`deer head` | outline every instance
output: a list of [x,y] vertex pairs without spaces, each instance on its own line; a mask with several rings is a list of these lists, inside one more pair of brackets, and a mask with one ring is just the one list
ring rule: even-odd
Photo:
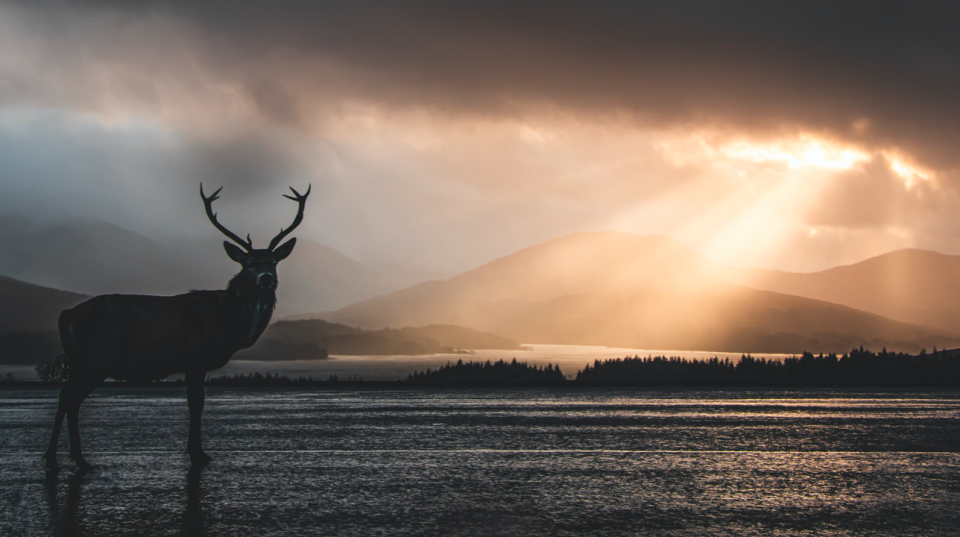
[[296,238],[292,238],[278,247],[279,242],[296,228],[302,222],[306,199],[310,195],[311,186],[303,196],[291,187],[293,196],[286,195],[282,196],[298,203],[298,212],[291,226],[285,229],[281,228],[280,233],[272,239],[267,249],[254,249],[249,234],[245,241],[218,222],[216,213],[212,212],[212,203],[219,198],[221,187],[209,196],[205,196],[201,183],[200,194],[204,201],[207,215],[213,225],[225,235],[244,249],[242,249],[224,240],[223,244],[228,256],[243,267],[241,273],[247,280],[262,290],[271,291],[276,289],[278,281],[276,271],[276,264],[289,256],[295,246]]

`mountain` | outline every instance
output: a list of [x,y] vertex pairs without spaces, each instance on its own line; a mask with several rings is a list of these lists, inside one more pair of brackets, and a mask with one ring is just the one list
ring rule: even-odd
[[35,284],[92,295],[111,293],[174,294],[187,291],[183,284],[191,281],[189,266],[178,261],[178,255],[150,239],[104,222],[89,220],[40,226],[23,218],[4,216],[0,221],[0,274]]
[[[0,215],[0,274],[30,283],[92,295],[116,293],[170,295],[184,293],[191,289],[223,289],[239,267],[226,257],[219,238],[163,244],[111,224],[91,219],[43,225],[18,216]],[[399,268],[381,269],[358,262],[323,244],[300,238],[293,255],[278,268],[280,280],[277,316],[338,308],[375,296],[401,289],[428,278],[423,271]]]
[[0,276],[0,322],[0,334],[15,332],[48,332],[57,330],[57,320],[61,311],[82,302],[87,296],[36,285]]
[[[278,267],[280,286],[278,290],[278,314],[289,312],[293,314],[343,307],[361,300],[391,292],[423,281],[426,277],[421,272],[399,267],[388,269],[373,267],[359,262],[323,244],[305,239],[298,239],[294,253]],[[325,304],[320,308],[317,304]]]
[[960,333],[960,257],[915,249],[907,249],[884,254],[855,264],[838,267],[815,273],[795,273],[758,269],[730,269],[727,277],[732,282],[759,289],[833,302],[900,321],[928,326],[954,333]]
[[86,300],[86,296],[35,285],[0,276],[0,364],[19,364],[32,365],[50,360],[61,352],[59,336],[57,332],[57,320],[61,311]]
[[495,333],[526,343],[583,344],[655,349],[698,350],[741,352],[842,352],[859,345],[916,352],[923,347],[960,345],[959,337],[945,331],[904,323],[837,304],[742,286],[726,281],[729,267],[708,259],[680,243],[665,237],[613,232],[596,232],[571,235],[527,248],[447,280],[428,282],[324,314],[326,320],[368,328],[438,324],[454,324]]

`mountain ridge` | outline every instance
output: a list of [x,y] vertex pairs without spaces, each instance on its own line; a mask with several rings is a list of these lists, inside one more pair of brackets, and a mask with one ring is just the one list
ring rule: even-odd
[[756,288],[833,302],[901,321],[928,326],[955,333],[960,332],[960,257],[927,250],[911,248],[885,253],[859,262],[810,273],[798,273],[752,268],[731,268],[728,274],[729,280]]
[[[225,255],[219,239],[190,240],[172,244],[162,243],[112,224],[93,219],[41,225],[24,217],[0,213],[0,275],[37,285],[90,295],[125,294],[176,295],[195,289],[223,289],[239,267]],[[361,263],[324,244],[300,237],[294,255],[279,267],[278,315],[340,308],[364,299],[400,289],[421,281],[420,270],[384,270]]]
[[15,332],[45,332],[56,330],[57,320],[61,311],[71,307],[89,298],[88,296],[20,281],[6,276],[0,276],[0,295],[3,301],[3,306],[0,310],[0,334]]
[[704,257],[685,245],[667,237],[637,235],[620,232],[588,232],[566,236],[528,247],[446,280],[429,282],[323,314],[323,319],[369,328],[449,323],[500,334],[527,343],[596,344],[621,347],[748,352],[844,351],[862,345],[917,352],[924,346],[957,346],[960,340],[954,333],[895,320],[840,304],[730,283],[728,266]]

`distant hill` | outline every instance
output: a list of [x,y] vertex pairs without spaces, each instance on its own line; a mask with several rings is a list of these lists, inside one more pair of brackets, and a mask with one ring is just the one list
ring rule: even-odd
[[91,295],[114,293],[175,294],[187,291],[187,286],[190,281],[189,266],[177,260],[179,256],[150,239],[110,224],[92,219],[60,224],[41,226],[19,217],[1,216],[0,221],[0,250],[5,254],[0,257],[0,274],[39,285]]
[[[19,216],[0,215],[0,274],[34,284],[92,295],[116,293],[170,295],[185,293],[191,289],[222,289],[239,267],[227,258],[221,245],[222,237],[171,245],[163,244],[111,224],[91,219],[58,224],[40,225]],[[397,290],[430,278],[425,272],[399,267],[384,269],[369,266],[354,260],[327,246],[300,237],[293,255],[279,267],[278,316],[339,308],[375,296]]]
[[490,334],[455,326],[431,326],[419,328],[412,327],[369,331],[320,320],[302,320],[298,321],[281,321],[270,325],[255,346],[236,355],[236,359],[257,360],[288,360],[323,359],[330,355],[420,355],[452,352],[456,349],[520,349],[518,342]]
[[613,232],[580,233],[536,245],[444,281],[428,282],[324,314],[327,320],[371,329],[407,325],[454,324],[499,334],[527,343],[584,344],[655,349],[700,350],[739,352],[843,352],[859,346],[916,352],[925,347],[960,346],[960,337],[944,331],[905,323],[840,305],[732,284],[726,280],[728,267],[708,259],[680,243],[665,237]]
[[[365,265],[323,244],[305,239],[298,239],[294,253],[278,267],[280,286],[278,290],[278,315],[285,312],[300,313],[343,307],[364,299],[395,291],[420,282],[428,278],[423,272],[397,267],[386,269]],[[316,307],[323,303],[325,307]]]
[[55,330],[45,332],[16,332],[0,334],[0,365],[34,365],[51,361],[55,357],[62,352],[59,334]]
[[57,330],[57,320],[62,310],[69,308],[89,298],[83,295],[31,284],[10,278],[0,276],[0,364],[6,365],[15,364],[32,365],[48,361],[62,351]]
[[758,269],[729,269],[728,276],[730,281],[755,288],[832,302],[884,316],[895,320],[932,327],[953,333],[960,333],[960,257],[915,249],[908,249],[892,252],[850,265],[838,267],[815,273],[795,273]]
[[27,283],[11,278],[0,276],[0,334],[15,332],[45,332],[57,329],[57,320],[62,310],[69,308],[85,300],[88,296]]

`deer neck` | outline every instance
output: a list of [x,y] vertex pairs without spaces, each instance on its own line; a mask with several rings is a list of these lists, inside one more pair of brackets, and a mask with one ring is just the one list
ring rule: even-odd
[[274,290],[264,290],[255,285],[240,273],[231,280],[227,288],[227,295],[240,312],[243,323],[242,338],[242,348],[252,346],[258,339],[269,323],[276,303],[276,295]]

